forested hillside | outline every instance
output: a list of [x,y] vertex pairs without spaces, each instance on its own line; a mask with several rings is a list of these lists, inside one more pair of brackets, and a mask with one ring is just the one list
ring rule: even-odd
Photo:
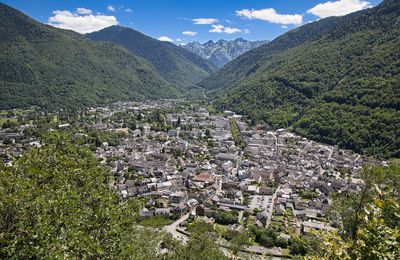
[[36,105],[50,109],[61,108],[73,109],[84,106],[90,106],[110,101],[133,99],[137,100],[173,97],[179,95],[177,89],[158,75],[151,64],[115,44],[94,42],[75,32],[58,29],[37,22],[12,8],[0,3],[0,62],[0,109],[4,109]]
[[181,47],[175,45],[169,42],[162,42],[145,35],[132,29],[119,26],[111,26],[100,31],[88,34],[86,35],[91,39],[101,41],[109,41],[121,45],[136,55],[146,59],[150,62],[164,79],[182,88],[187,89],[194,86],[203,79],[216,70],[216,67],[199,56]]
[[285,34],[270,43],[248,52],[225,66],[222,70],[204,81],[200,84],[210,89],[217,89],[218,97],[217,104],[222,108],[228,108],[247,115],[255,121],[264,121],[275,127],[283,127],[292,126],[296,132],[316,140],[370,154],[386,157],[400,157],[400,43],[400,1],[386,0],[376,7],[342,17],[325,19],[300,27]]

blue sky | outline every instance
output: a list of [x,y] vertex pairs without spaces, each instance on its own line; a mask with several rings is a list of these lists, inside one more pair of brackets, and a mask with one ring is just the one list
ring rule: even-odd
[[176,44],[194,41],[204,42],[210,40],[245,38],[251,40],[271,40],[289,30],[308,22],[330,16],[338,16],[377,5],[382,0],[229,0],[104,0],[77,1],[73,0],[2,0],[2,2],[15,8],[43,23],[49,23],[61,28],[68,28],[83,33],[100,29],[115,24],[133,28],[155,38],[163,40],[171,40]]

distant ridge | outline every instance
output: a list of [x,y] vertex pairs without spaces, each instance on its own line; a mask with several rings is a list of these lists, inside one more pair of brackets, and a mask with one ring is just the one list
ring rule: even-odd
[[199,82],[217,69],[214,65],[208,62],[199,56],[183,48],[168,42],[163,42],[152,38],[130,28],[118,26],[113,26],[86,35],[91,39],[101,41],[109,41],[121,45],[134,54],[148,60],[155,68],[164,79],[180,87],[185,89],[193,87]]
[[106,102],[121,100],[136,100],[175,97],[180,95],[176,88],[159,76],[151,64],[126,50],[114,44],[94,42],[79,34],[71,31],[63,30],[39,23],[20,12],[4,4],[0,3],[0,66],[0,109],[23,107],[35,105],[50,109],[56,109],[63,108],[74,109],[85,106],[91,106]]

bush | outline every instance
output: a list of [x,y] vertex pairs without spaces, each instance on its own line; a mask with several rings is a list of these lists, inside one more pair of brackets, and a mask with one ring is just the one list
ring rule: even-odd
[[275,245],[282,248],[287,248],[288,244],[286,239],[280,237],[275,240]]

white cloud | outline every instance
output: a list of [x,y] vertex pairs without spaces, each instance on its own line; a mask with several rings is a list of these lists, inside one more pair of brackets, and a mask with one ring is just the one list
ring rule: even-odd
[[100,30],[107,27],[118,24],[116,17],[99,14],[95,15],[91,14],[82,14],[82,9],[75,12],[75,13],[65,10],[61,11],[59,10],[53,11],[53,16],[49,17],[48,21],[49,25],[59,28],[64,29],[68,29],[73,30],[80,33],[87,33]]
[[302,20],[303,16],[298,14],[280,14],[276,12],[273,8],[266,8],[268,9],[253,10],[245,9],[238,11],[236,11],[236,15],[247,19],[258,19],[266,21],[273,23],[286,25],[291,24],[293,24],[298,25],[302,23]]
[[115,11],[115,7],[111,5],[108,5],[107,8],[108,11],[114,12]]
[[92,14],[92,10],[84,8],[77,8],[76,11],[78,14],[87,15]]
[[371,7],[370,3],[368,1],[356,0],[339,0],[334,2],[330,1],[323,3],[321,3],[310,9],[306,12],[312,14],[321,18],[325,18],[331,16],[341,16],[357,11],[365,9]]
[[125,12],[129,13],[133,13],[133,10],[129,8],[127,8],[126,7]]
[[281,28],[283,29],[287,29],[289,27],[286,25],[282,25]]
[[197,19],[192,19],[192,22],[195,24],[204,25],[217,23],[218,21],[218,19],[210,18],[195,18]]
[[185,31],[181,33],[184,35],[191,36],[195,36],[199,33],[192,31]]
[[226,27],[222,25],[212,25],[213,28],[209,30],[209,32],[214,33],[225,33],[230,34],[242,32],[243,31],[237,28]]
[[160,41],[173,42],[173,41],[174,40],[169,37],[165,36],[162,36],[158,37],[159,42]]

